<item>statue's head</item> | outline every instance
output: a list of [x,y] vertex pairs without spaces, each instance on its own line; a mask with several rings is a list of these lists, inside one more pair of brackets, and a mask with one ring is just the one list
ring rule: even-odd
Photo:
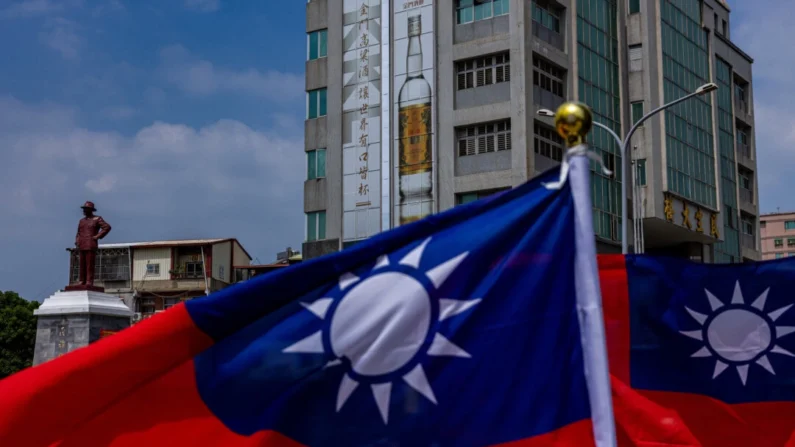
[[82,208],[84,216],[91,216],[96,210],[96,209],[93,202],[89,201],[88,201],[80,208]]

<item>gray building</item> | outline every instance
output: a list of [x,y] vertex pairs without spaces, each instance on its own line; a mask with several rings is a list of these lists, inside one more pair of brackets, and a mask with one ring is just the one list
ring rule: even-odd
[[621,251],[621,163],[627,163],[634,180],[627,207],[638,231],[629,231],[630,244],[648,252],[682,256],[709,262],[736,262],[759,259],[758,210],[752,93],[752,59],[729,40],[729,7],[721,0],[400,0],[310,0],[307,4],[308,61],[306,67],[307,113],[304,138],[308,169],[304,190],[306,225],[305,259],[340,250],[385,229],[515,186],[559,163],[565,150],[548,117],[537,114],[540,109],[554,109],[568,98],[583,101],[593,109],[595,119],[623,136],[641,115],[714,81],[720,88],[715,92],[696,97],[647,120],[633,137],[631,156],[623,160],[618,147],[606,132],[595,128],[588,139],[616,176],[593,172],[594,226],[600,253]]

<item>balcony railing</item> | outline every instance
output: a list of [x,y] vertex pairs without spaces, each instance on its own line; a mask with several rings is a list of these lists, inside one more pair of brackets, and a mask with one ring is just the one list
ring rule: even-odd
[[741,202],[742,201],[746,202],[752,204],[754,203],[753,191],[749,190],[742,187],[740,188],[739,189]]
[[533,35],[537,38],[541,40],[546,42],[552,46],[562,51],[564,50],[563,37],[561,34],[550,29],[535,21],[533,21],[532,24]]
[[755,241],[755,237],[756,236],[743,233],[741,236],[741,245],[746,248],[755,250],[756,248]]
[[735,100],[735,106],[736,110],[741,112],[744,113],[748,113],[748,108],[747,104],[745,100]]
[[750,159],[751,157],[751,150],[749,145],[748,144],[738,143],[737,146],[737,150],[740,155]]
[[172,279],[203,279],[204,277],[203,272],[171,272]]
[[565,99],[547,90],[543,89],[536,85],[533,86],[534,103],[542,107],[552,110],[556,110],[559,106],[565,102]]

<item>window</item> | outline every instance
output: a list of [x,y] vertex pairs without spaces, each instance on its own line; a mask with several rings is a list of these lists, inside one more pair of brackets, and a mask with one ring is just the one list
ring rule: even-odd
[[307,179],[309,180],[321,178],[325,178],[326,174],[326,149],[317,149],[307,152]]
[[747,235],[755,235],[754,226],[753,222],[750,221],[743,218],[741,224],[742,228],[742,232]]
[[785,230],[791,230],[795,229],[795,221],[785,221]]
[[168,298],[164,298],[164,310],[172,307],[178,304],[179,304],[180,300],[181,299],[177,298],[170,297]]
[[456,62],[457,82],[457,89],[462,90],[510,81],[510,67],[509,52],[499,54]]
[[545,60],[535,56],[533,62],[534,67],[533,74],[533,88],[534,102],[539,105],[554,110],[564,102],[564,93],[565,71]]
[[495,189],[497,190],[482,191],[460,194],[456,194],[456,205],[461,205],[469,203],[492,195],[505,190],[506,189]]
[[724,36],[728,36],[727,22],[726,21],[722,19],[721,21],[722,23],[722,33]]
[[639,13],[640,11],[640,0],[629,0],[629,12],[630,14]]
[[537,122],[534,123],[534,151],[535,153],[559,162],[562,161],[564,140],[556,133],[558,132]]
[[559,49],[563,50],[563,44],[561,18],[564,14],[562,9],[554,6],[546,0],[534,0],[532,3],[532,27],[534,36],[554,46]]
[[309,33],[307,37],[307,54],[308,60],[312,60],[325,57],[327,56],[327,30],[320,30]]
[[510,120],[504,120],[502,121],[468,126],[456,129],[458,153],[459,156],[467,156],[507,150],[511,150],[511,124]]
[[788,238],[787,241],[787,245],[788,247],[795,246],[795,238]]
[[782,247],[783,245],[783,239],[779,238],[776,238],[774,241],[774,246],[777,247]]
[[740,182],[740,187],[750,191],[751,189],[752,191],[751,175],[749,172],[741,171],[739,172]]
[[324,211],[306,213],[307,219],[307,235],[306,240],[308,242],[325,239],[326,235],[326,212]]
[[203,266],[203,262],[186,262],[185,265],[185,276],[188,278],[200,278],[204,276]]
[[310,119],[318,118],[327,114],[327,106],[326,99],[327,91],[326,87],[321,89],[313,90],[307,92],[307,118]]
[[152,297],[147,297],[142,299],[141,297],[139,307],[141,313],[151,315],[149,314],[154,314],[156,309],[155,304],[155,299]]
[[630,45],[628,54],[629,58],[629,72],[638,72],[643,70],[643,65],[642,60],[643,54],[642,49],[642,45]]
[[718,28],[719,20],[717,13],[715,13],[713,14],[714,24],[714,29],[716,33],[718,32]]
[[644,103],[641,101],[631,103],[632,123],[633,125],[639,121],[643,117],[644,113]]
[[470,23],[474,21],[490,19],[497,16],[509,14],[509,0],[456,0],[456,18],[457,24],[461,24]]
[[780,259],[783,258],[783,253],[776,253],[775,256],[776,259]]
[[160,274],[160,264],[158,263],[150,264],[152,263],[147,263],[146,268],[146,275],[156,275],[156,276]]
[[639,159],[635,161],[637,165],[636,180],[636,184],[640,186],[646,186],[646,159]]

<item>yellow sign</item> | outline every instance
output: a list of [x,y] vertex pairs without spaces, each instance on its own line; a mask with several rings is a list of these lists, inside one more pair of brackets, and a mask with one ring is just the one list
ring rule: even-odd
[[670,197],[666,197],[664,201],[664,211],[665,217],[667,221],[672,222],[673,220],[674,211],[673,208],[672,201]]
[[710,227],[711,235],[716,238],[719,238],[719,235],[717,223],[717,214],[713,213],[710,218]]
[[683,210],[681,214],[683,219],[682,224],[688,228],[688,229],[692,229],[692,225],[690,221],[689,212],[689,210],[686,203],[683,203]]
[[696,231],[703,233],[702,221],[701,220],[703,216],[703,214],[700,208],[697,208],[697,211],[695,215],[696,223]]

